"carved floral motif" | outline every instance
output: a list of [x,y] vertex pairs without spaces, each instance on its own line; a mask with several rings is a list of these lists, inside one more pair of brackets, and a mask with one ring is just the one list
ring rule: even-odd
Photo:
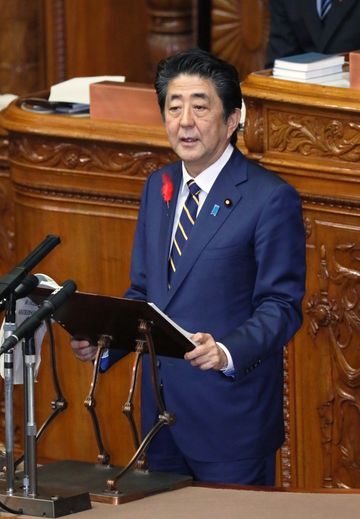
[[288,487],[292,485],[291,443],[290,426],[290,406],[289,383],[289,353],[288,348],[284,348],[284,402],[283,406],[284,410],[284,418],[285,440],[281,448],[280,456],[281,460],[281,486]]
[[65,188],[64,190],[53,188],[49,189],[44,187],[40,187],[28,186],[17,182],[17,189],[24,193],[40,194],[44,198],[60,198],[76,200],[80,200],[83,202],[89,201],[94,202],[99,202],[108,206],[113,204],[119,206],[119,205],[131,207],[138,209],[140,205],[140,199],[121,194],[106,194],[90,193],[86,189],[86,191],[78,189],[75,192]]
[[269,149],[276,151],[298,153],[304,156],[318,156],[338,159],[343,161],[356,162],[360,160],[360,124],[353,122],[339,120],[329,117],[321,117],[288,113],[275,111],[270,111],[269,114],[270,135],[269,140]]
[[246,100],[246,104],[247,116],[245,122],[244,137],[244,141],[247,147],[251,152],[255,153],[259,153],[263,152],[263,147],[264,125],[264,121],[263,116],[262,107],[260,103],[251,99]]
[[[360,245],[356,243],[344,243],[336,246],[332,260],[333,266],[330,271],[326,248],[323,244],[321,248],[320,269],[318,274],[320,294],[314,294],[307,303],[307,311],[310,317],[309,333],[315,341],[323,328],[327,336],[321,341],[319,376],[319,395],[320,403],[318,410],[320,422],[323,451],[323,487],[349,487],[358,486],[360,478],[360,438],[353,431],[358,431],[360,422],[360,359],[358,355],[360,331]],[[335,293],[336,297],[330,297],[330,293]],[[341,254],[342,262],[337,258]]]
[[213,0],[212,5],[212,33],[211,37],[212,43],[212,49],[215,54],[234,64],[239,71],[241,79],[245,79],[246,75],[256,70],[264,69],[266,46],[268,38],[269,24],[269,17],[268,4],[267,0]]
[[310,218],[309,217],[305,217],[304,219],[304,223],[305,233],[306,239],[309,239],[312,233],[312,222]]
[[72,169],[87,171],[97,171],[114,172],[131,176],[146,177],[153,171],[174,160],[174,153],[165,149],[162,153],[150,151],[143,151],[123,152],[117,146],[111,149],[106,145],[106,149],[100,144],[90,144],[86,146],[50,140],[45,143],[41,140],[20,137],[11,141],[10,154],[18,161],[55,168]]
[[8,165],[8,153],[9,141],[7,137],[0,136],[0,167],[4,166],[7,167]]

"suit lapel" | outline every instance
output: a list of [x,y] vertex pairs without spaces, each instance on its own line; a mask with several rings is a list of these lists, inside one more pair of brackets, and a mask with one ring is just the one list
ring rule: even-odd
[[[167,303],[169,303],[180,287],[203,249],[214,235],[224,224],[228,217],[237,206],[242,197],[240,190],[235,186],[245,181],[247,173],[246,162],[241,153],[235,150],[230,159],[219,175],[207,197],[203,206],[197,218],[196,223],[193,229],[186,249],[179,263],[171,288],[168,292],[168,299]],[[219,205],[219,209],[216,215],[211,214],[215,205]],[[225,200],[231,200],[231,206],[225,205]]]
[[174,190],[173,195],[168,208],[166,203],[164,201],[163,206],[160,229],[159,230],[159,255],[160,253],[159,266],[161,269],[160,277],[161,281],[161,298],[163,301],[167,299],[168,293],[168,261],[172,232],[173,224],[177,202],[178,195],[182,178],[182,173],[181,162],[176,162],[168,171],[174,186]]
[[336,30],[337,30],[339,26],[358,0],[333,0],[333,4],[323,23],[323,30],[321,31],[320,46],[321,52],[325,49],[327,44]]

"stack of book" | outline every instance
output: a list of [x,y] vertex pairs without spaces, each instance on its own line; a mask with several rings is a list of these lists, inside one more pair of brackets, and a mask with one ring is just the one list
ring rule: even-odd
[[302,54],[276,59],[274,63],[273,74],[274,77],[283,79],[308,82],[317,81],[320,79],[328,80],[334,80],[341,77],[343,66],[345,59],[343,55],[330,55],[314,52],[310,52]]

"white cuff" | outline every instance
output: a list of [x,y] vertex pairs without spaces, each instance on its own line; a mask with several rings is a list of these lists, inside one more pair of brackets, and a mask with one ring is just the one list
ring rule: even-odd
[[233,361],[231,355],[229,351],[224,344],[217,342],[217,344],[224,352],[226,356],[227,360],[227,366],[219,371],[223,372],[226,376],[232,376],[236,373],[235,372]]

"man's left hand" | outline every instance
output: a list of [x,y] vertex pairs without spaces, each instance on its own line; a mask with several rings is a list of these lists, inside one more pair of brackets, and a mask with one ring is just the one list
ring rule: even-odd
[[221,370],[227,367],[227,358],[223,350],[218,345],[211,334],[198,332],[190,338],[198,345],[191,352],[187,352],[184,357],[186,360],[190,361],[191,365],[198,367],[203,370],[210,370],[208,369]]

